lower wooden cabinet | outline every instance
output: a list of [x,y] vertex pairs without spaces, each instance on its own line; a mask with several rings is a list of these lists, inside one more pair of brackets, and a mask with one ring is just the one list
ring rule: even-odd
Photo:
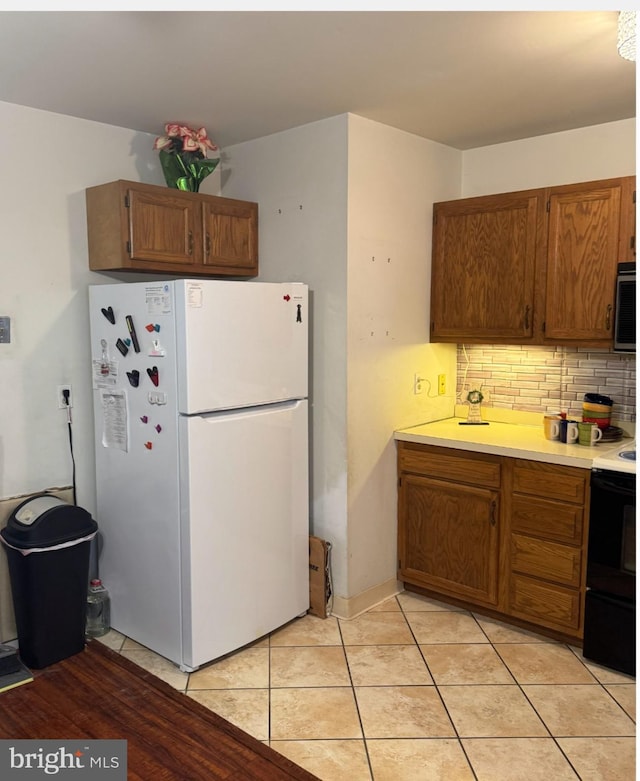
[[[498,552],[500,521],[500,460],[469,454],[458,456],[448,451],[441,453],[408,443],[400,443],[399,453],[400,475],[400,493],[399,558],[401,579],[457,597],[493,606],[498,602]],[[422,470],[422,474],[411,473],[412,469]]]
[[403,487],[406,505],[405,524],[401,557],[401,570],[404,576],[412,577],[424,585],[449,592],[454,595],[493,605],[497,604],[498,584],[497,552],[498,540],[497,516],[499,511],[499,498],[497,492],[488,489],[410,475],[406,475]]
[[398,578],[411,586],[513,619],[519,623],[545,629],[572,638],[582,638],[586,563],[586,521],[588,506],[589,470],[401,441],[398,445]]
[[509,614],[554,629],[582,637],[583,623],[584,586],[586,571],[586,533],[585,510],[588,503],[589,470],[514,459],[512,466],[513,477],[510,501],[510,528],[508,606]]

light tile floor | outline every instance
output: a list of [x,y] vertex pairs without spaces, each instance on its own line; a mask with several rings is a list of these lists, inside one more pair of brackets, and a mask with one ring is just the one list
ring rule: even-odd
[[100,640],[326,781],[538,781],[580,779],[587,781],[630,781],[635,778],[635,679],[584,660],[579,649],[416,595],[402,593],[352,620],[300,618],[254,644],[190,674],[113,630]]

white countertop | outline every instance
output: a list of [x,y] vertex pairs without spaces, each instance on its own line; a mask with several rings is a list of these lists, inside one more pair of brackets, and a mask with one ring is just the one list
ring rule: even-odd
[[527,459],[562,465],[591,469],[593,459],[620,448],[622,442],[612,443],[599,443],[590,447],[547,440],[544,436],[542,425],[528,425],[516,423],[507,423],[491,421],[488,425],[459,425],[466,419],[453,417],[399,430],[394,433],[394,438],[398,440]]

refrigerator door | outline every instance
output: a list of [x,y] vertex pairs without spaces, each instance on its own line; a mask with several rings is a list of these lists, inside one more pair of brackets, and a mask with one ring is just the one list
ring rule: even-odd
[[[91,374],[93,382],[97,512],[100,540],[99,575],[111,594],[111,627],[178,664],[182,662],[180,535],[179,518],[180,500],[178,426],[176,410],[175,328],[173,315],[157,304],[163,300],[165,282],[90,285]],[[153,367],[157,368],[156,384],[149,375]],[[136,351],[130,328],[136,333]],[[119,350],[118,343],[128,348]]]
[[236,409],[290,399],[306,398],[308,394],[308,287],[300,283],[271,283],[206,280],[176,280],[175,285],[175,301],[178,342],[177,349],[178,371],[178,412],[189,415],[216,410]]
[[184,664],[191,669],[250,643],[306,611],[309,607],[308,421],[307,401],[302,400],[251,409],[180,418],[181,476],[184,485],[181,528],[183,557],[182,579]]

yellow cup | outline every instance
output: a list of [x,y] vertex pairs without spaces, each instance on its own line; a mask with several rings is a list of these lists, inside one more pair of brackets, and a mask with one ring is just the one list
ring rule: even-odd
[[560,425],[561,417],[558,415],[545,415],[543,419],[544,437],[549,440],[560,440]]

